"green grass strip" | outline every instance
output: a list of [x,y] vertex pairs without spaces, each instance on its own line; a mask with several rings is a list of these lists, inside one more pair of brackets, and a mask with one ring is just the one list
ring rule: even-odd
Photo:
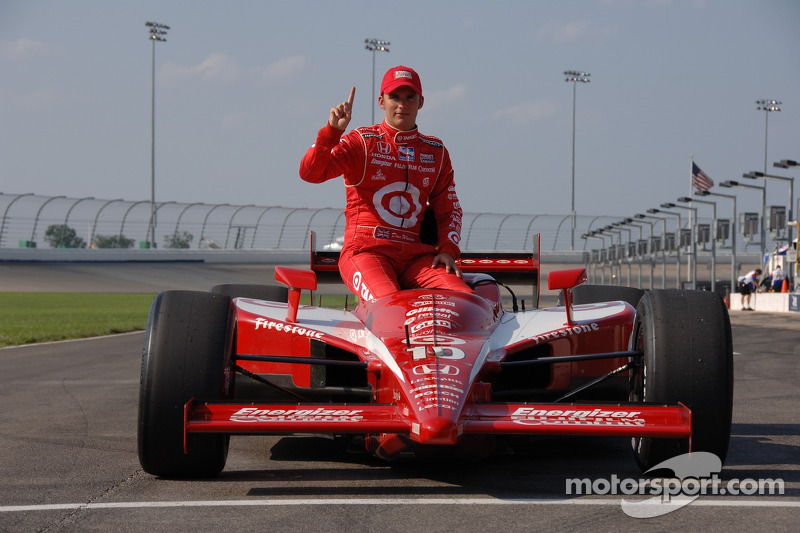
[[[144,330],[150,306],[156,295],[135,293],[48,293],[26,292],[0,292],[0,347],[82,338]],[[341,309],[345,302],[344,296],[325,296],[318,299],[315,294],[314,305]],[[306,292],[301,299],[301,304],[310,305],[309,297]],[[356,298],[350,297],[348,304],[350,308],[355,306]]]
[[156,294],[102,293],[55,293],[5,292],[0,294],[0,347],[89,337],[143,330],[146,325],[149,308]]

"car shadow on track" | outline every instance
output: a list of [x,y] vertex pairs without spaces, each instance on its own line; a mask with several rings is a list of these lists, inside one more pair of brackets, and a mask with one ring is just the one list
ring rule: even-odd
[[782,479],[787,486],[785,496],[800,497],[800,424],[733,424],[731,441],[727,460],[720,479]]
[[[326,438],[308,437],[281,438],[271,447],[263,461],[276,463],[276,467],[259,470],[224,470],[218,481],[243,482],[251,484],[248,496],[332,496],[336,495],[405,496],[470,496],[481,495],[503,498],[564,497],[566,478],[580,478],[639,477],[640,472],[634,461],[629,439],[602,437],[544,437],[513,439],[511,444],[505,443],[496,454],[477,460],[443,454],[433,457],[387,462],[365,453],[352,453],[340,442]],[[284,468],[295,461],[298,467]]]
[[[645,478],[634,461],[629,439],[608,437],[566,437],[544,436],[517,438],[499,445],[495,454],[479,459],[468,459],[451,453],[387,462],[370,455],[357,446],[364,443],[315,436],[294,436],[268,439],[241,438],[243,442],[231,441],[238,458],[213,482],[245,484],[248,496],[275,497],[299,496],[306,497],[366,496],[375,497],[435,497],[482,496],[510,499],[552,497],[564,497],[567,479]],[[728,458],[719,478],[724,481],[734,479],[782,479],[786,485],[785,496],[800,496],[800,459],[798,438],[800,426],[791,424],[734,424]]]

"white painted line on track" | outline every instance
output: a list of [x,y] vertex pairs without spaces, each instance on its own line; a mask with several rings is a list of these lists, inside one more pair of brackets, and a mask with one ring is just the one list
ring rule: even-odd
[[[0,513],[70,510],[90,510],[146,508],[230,507],[308,506],[331,505],[363,506],[374,505],[396,506],[401,505],[511,505],[534,506],[566,505],[583,506],[620,506],[621,499],[508,499],[486,498],[408,498],[344,499],[340,498],[328,499],[320,499],[278,499],[179,501],[82,503],[0,506]],[[762,508],[800,508],[800,499],[775,500],[729,499],[694,500],[688,507],[739,507]]]

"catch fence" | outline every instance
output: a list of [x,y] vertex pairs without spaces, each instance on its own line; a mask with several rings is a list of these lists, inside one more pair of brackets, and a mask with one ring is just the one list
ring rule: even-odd
[[[157,202],[153,210],[150,202],[119,199],[76,198],[63,196],[45,196],[34,194],[0,194],[0,248],[68,246],[79,244],[91,247],[110,242],[117,246],[124,242],[127,247],[150,248],[151,223],[155,226],[155,247],[187,247],[197,249],[258,250],[307,250],[310,245],[310,232],[316,233],[316,247],[336,247],[344,232],[345,223],[342,208],[310,208],[274,206],[168,202]],[[569,215],[473,213],[464,213],[461,246],[464,251],[530,251],[535,234],[541,234],[543,251],[568,251],[571,247],[571,221]],[[587,250],[587,242],[579,236],[620,218],[609,216],[577,216],[575,250]],[[72,231],[73,239],[66,243],[53,237],[53,229]]]

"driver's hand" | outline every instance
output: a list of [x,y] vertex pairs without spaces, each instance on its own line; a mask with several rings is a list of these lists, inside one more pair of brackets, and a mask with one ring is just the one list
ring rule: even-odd
[[463,279],[463,273],[457,265],[455,260],[450,254],[446,253],[440,253],[434,257],[431,267],[435,268],[439,265],[444,265],[446,272],[451,273],[455,273],[458,277]]
[[352,107],[354,99],[355,87],[352,87],[347,101],[346,101],[330,109],[329,125],[334,128],[345,131],[352,118]]

